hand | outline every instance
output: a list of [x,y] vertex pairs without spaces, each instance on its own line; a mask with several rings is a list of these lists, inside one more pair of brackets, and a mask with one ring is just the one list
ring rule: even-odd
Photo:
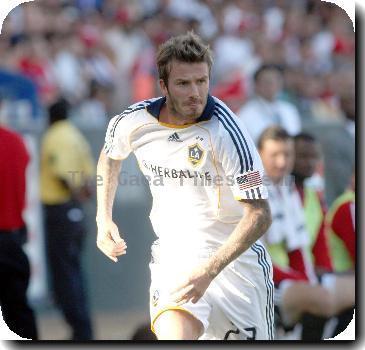
[[98,227],[97,242],[97,247],[108,257],[115,262],[118,261],[117,257],[126,254],[127,245],[124,240],[120,237],[118,228],[113,221],[109,220],[104,222],[98,221],[97,223]]
[[171,293],[172,300],[178,304],[176,305],[181,305],[191,300],[195,304],[203,295],[213,279],[209,274],[204,266],[200,266],[192,272],[185,282],[183,283]]

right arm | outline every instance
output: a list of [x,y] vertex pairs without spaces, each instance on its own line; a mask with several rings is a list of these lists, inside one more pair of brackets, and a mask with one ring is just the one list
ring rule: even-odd
[[97,211],[96,220],[98,228],[97,241],[98,248],[111,259],[116,262],[118,261],[117,256],[125,254],[127,246],[122,238],[120,237],[118,229],[112,219],[112,209],[118,183],[118,178],[122,164],[122,160],[127,158],[132,151],[130,143],[130,133],[135,127],[135,123],[134,118],[136,114],[134,112],[142,108],[137,104],[130,107],[124,112],[112,118],[109,123],[106,134],[104,147],[100,155],[97,167]]
[[126,249],[127,247],[124,240],[120,237],[118,229],[112,219],[112,209],[116,191],[118,184],[118,177],[121,167],[122,160],[115,160],[109,157],[102,150],[101,152],[97,167],[97,210],[96,221],[98,230],[97,237],[97,245],[100,250],[114,262],[118,261],[117,257],[126,253]]

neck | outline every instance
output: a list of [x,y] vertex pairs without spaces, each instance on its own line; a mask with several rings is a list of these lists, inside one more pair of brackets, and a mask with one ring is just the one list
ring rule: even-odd
[[168,124],[180,125],[184,125],[191,124],[195,122],[196,122],[197,117],[196,119],[190,119],[185,117],[176,111],[176,110],[167,100],[166,103],[161,109],[159,119],[160,122]]

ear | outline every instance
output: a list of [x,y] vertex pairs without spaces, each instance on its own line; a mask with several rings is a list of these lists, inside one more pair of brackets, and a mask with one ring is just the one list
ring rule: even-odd
[[168,90],[167,86],[166,86],[164,81],[161,79],[159,79],[159,83],[160,87],[161,90],[163,95],[166,96],[168,95]]

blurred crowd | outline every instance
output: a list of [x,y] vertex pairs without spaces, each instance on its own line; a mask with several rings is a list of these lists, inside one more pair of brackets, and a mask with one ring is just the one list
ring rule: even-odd
[[[318,144],[318,152],[310,176],[304,176],[308,185],[316,191],[324,191],[324,208],[336,204],[335,200],[349,189],[355,166],[355,36],[352,22],[343,9],[330,3],[317,0],[43,0],[23,4],[12,11],[4,22],[0,39],[0,124],[7,124],[16,129],[44,131],[48,126],[49,113],[60,99],[68,106],[70,119],[74,124],[84,130],[104,130],[110,118],[120,113],[132,103],[160,95],[155,57],[158,46],[170,37],[193,30],[209,43],[214,55],[214,62],[211,79],[211,94],[223,100],[245,123],[256,143],[267,127],[280,125],[291,137],[302,133],[303,142]],[[354,269],[354,250],[352,257],[349,269]],[[303,188],[300,193],[303,201]]]
[[[192,29],[210,43],[215,59],[211,80],[211,93],[226,102],[233,111],[239,111],[255,93],[254,74],[262,64],[276,64],[282,69],[283,81],[277,92],[280,99],[287,101],[297,109],[301,126],[319,136],[326,152],[334,156],[339,153],[348,163],[338,165],[325,156],[325,179],[331,183],[325,191],[328,205],[342,192],[349,177],[354,160],[355,110],[355,37],[352,22],[341,7],[318,0],[244,0],[187,0],[182,2],[177,0],[44,0],[21,5],[12,11],[4,23],[0,43],[0,91],[8,100],[0,112],[0,121],[12,117],[8,123],[24,127],[44,127],[47,107],[61,95],[71,104],[73,120],[81,127],[103,129],[111,116],[119,113],[131,103],[160,95],[154,58],[158,45],[169,37]],[[331,141],[344,137],[346,145],[333,149]],[[324,136],[321,128],[326,128],[330,124],[330,132]],[[334,179],[333,173],[339,174],[344,180]],[[351,147],[351,152],[345,150]]]
[[341,119],[343,112],[340,103],[341,98],[348,100],[354,92],[354,62],[355,38],[351,21],[345,12],[338,6],[317,0],[259,0],[187,0],[182,2],[177,0],[44,0],[22,5],[13,10],[4,23],[0,44],[1,70],[19,74],[28,78],[35,84],[38,100],[42,107],[51,103],[60,94],[66,97],[78,111],[79,119],[88,119],[88,125],[98,126],[105,117],[118,112],[133,102],[158,95],[154,57],[158,45],[169,37],[192,29],[210,43],[214,53],[215,63],[212,75],[212,93],[228,102],[233,110],[237,110],[253,93],[252,81],[254,72],[262,63],[272,63],[280,65],[285,69],[285,88],[282,97],[292,102],[299,108],[303,122],[308,119],[331,120]]

